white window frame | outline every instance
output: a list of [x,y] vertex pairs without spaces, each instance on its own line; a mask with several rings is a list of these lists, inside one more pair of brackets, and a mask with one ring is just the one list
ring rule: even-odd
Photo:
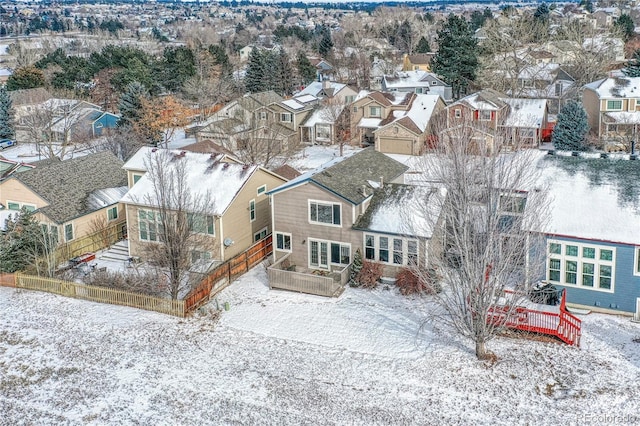
[[[352,253],[351,244],[343,242],[310,238],[308,240],[308,264],[310,269],[321,269],[330,270],[332,266],[345,267],[351,263],[352,259]],[[333,246],[339,246],[339,255],[340,259],[339,262],[332,262],[332,252]],[[326,265],[321,262],[321,248],[322,244],[325,244],[327,249],[326,256]],[[318,260],[317,264],[312,262],[312,252],[314,244],[317,244],[318,250],[317,256]],[[348,252],[348,263],[342,263],[343,254],[346,249]]]
[[357,113],[358,111],[358,107],[356,106],[354,106],[352,110],[353,113]]
[[[371,233],[367,233],[363,234],[364,259],[389,265],[401,267],[420,263],[419,256],[420,247],[418,239],[413,238],[409,238],[391,235],[386,235]],[[382,248],[380,242],[381,238],[386,238],[387,244],[387,248]],[[409,252],[409,242],[415,243],[415,252]],[[387,251],[387,260],[381,260],[381,252]],[[367,237],[373,237],[373,245],[367,245]],[[401,262],[397,264],[395,256],[399,252],[401,256]],[[395,243],[401,241],[401,249],[397,251]],[[366,249],[373,250],[373,257],[370,256]]]
[[280,116],[280,120],[281,122],[292,123],[293,121],[293,114],[291,113],[281,113]]
[[259,232],[254,233],[254,242],[256,242],[266,237],[267,235],[268,230],[267,227],[265,227],[258,231]]
[[[161,235],[162,224],[159,217],[159,212],[153,210],[143,209],[139,209],[137,213],[138,229],[138,237],[141,242],[149,242],[153,243],[162,241]],[[152,233],[149,224],[153,224],[154,228],[155,228],[153,232],[156,238],[152,239],[150,237]],[[154,213],[154,219],[149,221],[148,217],[148,213]],[[145,226],[146,238],[143,237],[142,223]],[[141,219],[142,214],[144,214],[145,219]]]
[[[492,110],[479,110],[478,115],[478,116],[479,121],[490,121],[492,120],[491,116],[492,114]],[[488,113],[488,118],[483,117],[483,114],[487,113]]]
[[454,108],[454,117],[457,118],[461,118],[462,116],[462,110],[460,108],[456,108],[455,110]]
[[[73,224],[74,223],[68,223],[64,225],[63,229],[65,242],[67,242],[71,241],[75,239],[75,230]],[[69,226],[71,230],[71,238],[68,238],[67,230]]]
[[[382,110],[381,106],[369,106],[369,116],[373,118],[381,118],[382,116]],[[373,112],[376,111],[375,113]]]
[[[291,252],[292,250],[292,233],[276,232],[275,234],[275,238],[276,250],[280,251]],[[288,249],[287,246],[287,239],[288,241]]]
[[[215,236],[215,217],[212,215],[189,213],[188,216],[189,225],[190,229],[194,232],[202,235],[206,235]],[[205,232],[200,232],[198,228],[194,228],[193,223],[194,225],[194,219],[198,219],[196,218],[201,218],[206,228]]]
[[[107,209],[107,221],[111,221],[119,219],[118,218],[118,207],[117,205]],[[112,218],[111,212],[115,212],[115,213]]]
[[262,110],[259,114],[259,119],[262,120],[267,120],[267,112],[263,111]]
[[638,276],[640,276],[640,246],[638,246],[634,248],[634,268],[633,275]]
[[[581,243],[570,241],[549,239],[547,244],[546,278],[549,283],[586,290],[610,293],[615,293],[615,281],[616,247],[603,245]],[[610,289],[600,288],[600,278],[607,278],[606,274],[601,276],[601,266],[609,267],[611,271],[610,280]],[[551,280],[550,268],[552,259],[560,262],[560,280]],[[576,262],[576,284],[568,283],[566,279],[568,273],[574,272],[567,270],[567,262]],[[593,275],[593,286],[583,285],[583,275]],[[601,259],[601,250],[606,250],[611,251],[612,259],[608,260]],[[573,255],[567,254],[567,246],[577,246],[577,255]],[[551,253],[551,244],[559,244],[561,251],[559,254]],[[583,268],[584,264],[593,264],[593,274],[587,274]],[[584,251],[585,248],[594,250],[594,258],[584,257]]]
[[[342,204],[340,203],[331,202],[316,200],[308,200],[308,216],[307,216],[309,224],[337,227],[342,227]],[[317,218],[317,205],[326,206],[331,206],[332,219],[331,223],[323,222],[315,220],[312,220],[312,205],[316,205],[316,220]],[[339,219],[339,223],[335,224],[335,215],[334,217],[335,206],[338,206],[340,211]]]
[[254,222],[255,221],[257,216],[256,211],[255,199],[253,199],[249,201],[249,208],[250,222]]
[[261,186],[257,188],[257,195],[261,195],[262,193],[266,192],[267,187],[266,183],[265,185],[261,185]]
[[144,176],[141,174],[134,174],[136,173],[132,174],[132,180],[134,185]]
[[[622,111],[623,109],[623,101],[621,100],[607,100],[607,111]],[[615,102],[616,106],[618,102],[620,106],[616,108],[616,107],[613,106]]]

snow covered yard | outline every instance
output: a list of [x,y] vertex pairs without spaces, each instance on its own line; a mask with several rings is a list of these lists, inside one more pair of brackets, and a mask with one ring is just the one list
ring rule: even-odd
[[0,287],[0,425],[8,424],[367,424],[603,424],[580,416],[619,416],[640,424],[637,403],[640,393],[640,326],[624,318],[593,314],[584,317],[582,347],[578,349],[559,344],[500,338],[489,345],[501,358],[495,366],[476,361],[471,347],[445,330],[423,322],[429,307],[425,299],[401,297],[395,289],[369,291],[350,288],[337,300],[267,289],[264,266],[258,266],[218,296],[219,305],[229,301],[230,307],[216,324],[210,315],[199,315],[185,320],[139,310],[63,298],[47,294]]

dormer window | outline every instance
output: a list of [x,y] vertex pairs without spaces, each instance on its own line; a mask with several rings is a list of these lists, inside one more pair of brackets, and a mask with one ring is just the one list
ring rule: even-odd
[[381,117],[381,107],[377,106],[370,106],[369,109],[370,117],[372,117],[376,118]]

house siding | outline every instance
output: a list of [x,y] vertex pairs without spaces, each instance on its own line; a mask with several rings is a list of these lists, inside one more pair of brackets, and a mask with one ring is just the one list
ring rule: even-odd
[[46,207],[49,203],[33,192],[21,182],[16,179],[8,179],[0,184],[0,202],[8,209],[7,201],[18,202],[22,204],[34,205],[38,208]]
[[[357,207],[311,183],[306,183],[297,187],[272,195],[274,222],[274,232],[282,232],[291,234],[291,251],[290,262],[308,268],[308,239],[318,239],[351,244],[351,260],[356,248],[362,246],[362,233],[352,229],[354,219],[357,219]],[[323,201],[341,204],[341,227],[318,225],[309,223],[309,200]],[[274,253],[277,258],[285,254],[274,247]]]
[[625,244],[580,239],[561,237],[547,236],[547,240],[551,239],[560,241],[586,244],[594,246],[611,247],[615,248],[614,279],[613,285],[614,289],[612,293],[556,284],[554,286],[567,289],[567,302],[588,307],[615,310],[623,312],[636,312],[636,299],[640,297],[640,276],[634,274],[635,250],[636,246]]
[[[224,249],[224,260],[228,259],[245,250],[254,243],[254,234],[267,227],[267,233],[271,233],[271,210],[268,197],[265,192],[282,184],[286,181],[262,170],[258,169],[247,181],[226,212],[222,215],[222,222],[223,234],[220,241],[229,238],[234,241],[233,245]],[[255,221],[251,222],[250,217],[249,204],[251,200],[255,200]],[[266,191],[257,196],[257,188],[266,184]]]

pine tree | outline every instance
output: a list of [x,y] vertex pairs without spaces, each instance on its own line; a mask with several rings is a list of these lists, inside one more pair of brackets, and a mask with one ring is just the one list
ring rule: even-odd
[[621,33],[625,41],[629,41],[635,33],[635,25],[632,19],[629,14],[623,13],[618,17],[614,23],[614,27]]
[[356,279],[361,270],[363,266],[363,262],[362,253],[358,247],[354,255],[353,262],[350,269],[349,285],[353,287],[359,287],[360,283],[356,281]]
[[629,61],[626,67],[622,70],[625,75],[629,77],[640,77],[640,48],[634,52],[632,57]]
[[275,55],[276,69],[276,75],[277,77],[273,89],[282,96],[287,96],[292,95],[294,83],[294,75],[289,56],[284,49],[280,49],[278,53]]
[[312,82],[316,79],[316,69],[311,63],[308,58],[303,51],[299,51],[297,57],[296,63],[298,72],[302,85],[306,85]]
[[545,3],[541,3],[537,8],[533,15],[534,20],[539,22],[546,23],[547,23],[549,19],[550,11],[548,5]]
[[585,138],[589,128],[587,115],[585,110],[582,105],[575,101],[569,101],[561,110],[557,118],[557,123],[553,131],[552,138],[552,142],[555,148],[561,150],[580,151],[585,150]]
[[321,35],[320,41],[318,45],[318,51],[323,58],[329,57],[334,45],[331,36],[330,30],[327,26],[322,26],[320,31]]
[[251,52],[247,69],[244,80],[245,90],[251,93],[257,93],[265,90],[265,76],[266,72],[265,61],[265,56],[258,47],[254,47]]
[[119,109],[121,116],[119,123],[119,125],[123,125],[132,124],[140,120],[142,112],[142,99],[148,97],[148,92],[145,86],[138,82],[135,81],[127,85],[126,91],[121,95],[119,103]]
[[23,270],[28,266],[34,263],[36,257],[44,252],[44,240],[41,236],[42,231],[32,212],[22,209],[15,217],[5,220],[5,228],[0,235],[0,270],[6,272],[13,272]]
[[428,42],[424,36],[422,36],[419,40],[415,50],[416,53],[428,53],[432,51]]
[[478,62],[477,42],[468,24],[464,19],[453,14],[449,14],[448,18],[441,30],[438,31],[438,44],[439,48],[433,60],[432,65],[433,71],[442,76],[447,83],[452,86],[452,90],[456,99],[465,93],[471,82],[475,81]]
[[12,101],[9,95],[4,87],[0,87],[0,139],[13,139],[15,134],[14,123],[14,111],[12,107]]

